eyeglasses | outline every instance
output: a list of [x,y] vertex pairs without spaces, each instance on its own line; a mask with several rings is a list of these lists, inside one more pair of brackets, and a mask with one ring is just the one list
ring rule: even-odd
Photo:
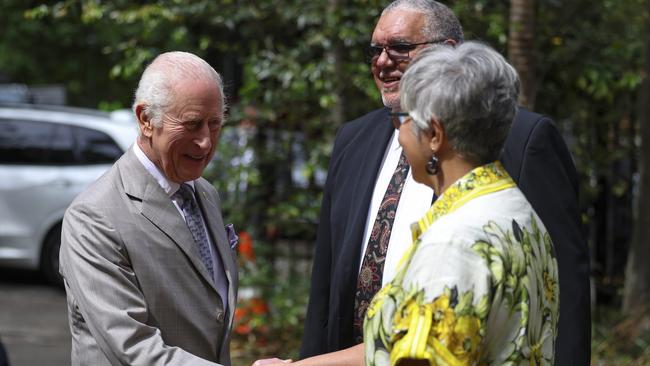
[[405,112],[392,112],[388,115],[391,117],[391,121],[394,127],[394,128],[399,130],[400,128],[410,117],[409,113]]
[[410,59],[410,52],[414,50],[417,46],[421,45],[430,44],[443,43],[448,39],[441,39],[439,40],[435,40],[418,43],[399,43],[387,45],[383,45],[371,44],[367,49],[366,53],[369,61],[372,62],[376,61],[384,50],[385,50],[389,58],[395,61],[404,61]]

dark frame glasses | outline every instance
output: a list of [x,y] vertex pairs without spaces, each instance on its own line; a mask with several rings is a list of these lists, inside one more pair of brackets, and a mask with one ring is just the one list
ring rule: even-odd
[[391,117],[391,121],[395,129],[399,130],[400,128],[410,117],[409,113],[405,112],[392,112],[388,115]]
[[421,45],[430,44],[443,43],[448,39],[441,39],[439,40],[435,40],[417,43],[398,43],[387,45],[383,45],[373,44],[369,45],[366,51],[366,55],[370,61],[375,61],[381,54],[385,50],[389,58],[396,60],[405,60],[410,59],[410,52],[416,49],[417,46]]

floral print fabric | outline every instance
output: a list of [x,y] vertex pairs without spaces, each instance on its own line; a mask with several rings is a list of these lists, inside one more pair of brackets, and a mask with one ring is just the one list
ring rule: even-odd
[[559,305],[558,271],[549,235],[535,212],[499,162],[495,162],[474,169],[447,189],[422,219],[413,225],[414,242],[404,256],[394,280],[379,291],[368,308],[364,325],[364,339],[367,365],[395,365],[404,359],[426,359],[432,365],[553,365]]

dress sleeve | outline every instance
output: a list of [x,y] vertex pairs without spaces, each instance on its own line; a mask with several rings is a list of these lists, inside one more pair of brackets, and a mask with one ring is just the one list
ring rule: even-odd
[[[550,238],[534,213],[505,210],[518,217],[495,215],[495,220],[485,220],[485,210],[480,210],[481,214],[461,216],[464,223],[474,220],[473,224],[443,233],[450,221],[431,227],[429,231],[441,233],[431,241],[425,241],[416,249],[404,271],[399,274],[390,293],[395,301],[394,311],[387,329],[380,332],[390,356],[390,366],[409,359],[427,360],[430,365],[463,365],[521,363],[552,365],[554,360],[554,347],[558,315],[558,302],[559,292],[557,263],[553,256]],[[499,201],[503,206],[510,203]]]
[[438,243],[437,245],[429,244],[420,247],[411,260],[402,280],[403,298],[398,302],[393,319],[393,334],[389,337],[390,365],[397,365],[402,361],[410,359],[427,360],[430,365],[470,365],[478,362],[482,346],[486,319],[489,312],[490,271],[487,265],[477,253],[466,245],[444,244]]

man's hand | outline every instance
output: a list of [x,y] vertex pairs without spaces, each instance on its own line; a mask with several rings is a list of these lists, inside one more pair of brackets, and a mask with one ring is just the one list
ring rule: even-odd
[[254,366],[268,366],[278,364],[288,364],[292,362],[292,360],[291,359],[287,359],[283,360],[278,358],[269,358],[265,359],[261,359],[256,361],[251,365]]

